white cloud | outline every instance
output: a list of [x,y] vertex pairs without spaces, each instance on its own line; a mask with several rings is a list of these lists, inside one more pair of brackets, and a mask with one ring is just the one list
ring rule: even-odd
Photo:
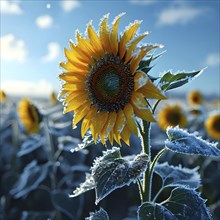
[[7,34],[9,35],[2,36],[0,39],[0,57],[5,60],[12,61],[24,62],[26,60],[27,56],[27,49],[24,40],[16,39],[14,35],[12,34]]
[[78,1],[67,1],[63,0],[61,3],[61,6],[64,11],[68,12],[73,10],[81,6],[81,3]]
[[218,53],[210,53],[212,54],[208,54],[208,56],[206,58],[205,63],[208,67],[212,67],[220,65],[220,54]]
[[55,90],[54,89],[52,85],[48,82],[46,80],[42,80],[37,82],[33,82],[17,80],[9,80],[11,81],[6,81],[1,83],[1,89],[7,93],[5,94],[12,95],[13,95],[25,97],[48,97],[51,92]]
[[0,3],[0,9],[1,13],[10,14],[22,14],[22,10],[19,5],[19,2],[17,1],[1,0]]
[[42,57],[42,61],[45,62],[50,62],[58,58],[58,57],[60,53],[60,46],[59,44],[55,42],[52,42],[48,44],[48,53],[44,56]]
[[37,16],[36,22],[35,20],[37,26],[40,28],[48,28],[52,26],[53,22],[53,18],[49,15],[43,15],[38,17]]
[[159,13],[159,16],[157,24],[160,25],[169,25],[182,24],[186,24],[194,19],[200,15],[204,12],[204,10],[200,8],[195,8],[187,6],[172,6],[172,7],[164,9]]

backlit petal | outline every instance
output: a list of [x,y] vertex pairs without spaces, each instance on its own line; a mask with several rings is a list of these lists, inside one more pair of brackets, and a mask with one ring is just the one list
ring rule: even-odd
[[134,81],[134,89],[135,91],[142,87],[147,83],[149,79],[147,75],[141,71],[137,71],[139,72],[135,72]]
[[132,53],[135,49],[137,45],[143,38],[149,34],[148,32],[145,33],[137,37],[133,40],[131,42],[130,41],[128,46],[127,44],[127,49],[125,59],[125,63],[126,63],[131,59]]
[[118,16],[117,16],[113,22],[112,27],[112,31],[110,35],[110,42],[112,51],[115,57],[117,55],[118,51],[118,43],[119,45],[118,38],[118,28],[119,22],[121,18],[125,13],[122,13]]
[[91,24],[88,24],[87,31],[88,36],[91,44],[93,47],[93,48],[98,56],[101,57],[104,55],[104,51],[102,45],[98,36],[92,27]]
[[124,112],[126,119],[127,125],[130,131],[136,135],[138,135],[137,125],[135,120],[135,116],[134,114],[132,105],[129,102],[124,108],[123,112]]
[[119,49],[119,53],[121,60],[124,57],[126,50],[127,43],[133,38],[141,22],[142,21],[136,21],[136,22],[127,28],[123,34],[120,40]]
[[137,91],[143,94],[146,98],[155,99],[167,99],[157,87],[149,80],[148,80],[147,84],[139,89]]
[[109,34],[110,35],[108,26],[107,22],[109,14],[107,14],[102,20],[100,24],[99,32],[100,38],[101,43],[103,48],[110,54],[112,53],[110,42],[110,38]]
[[121,137],[124,142],[129,146],[130,146],[130,134],[131,136],[130,130],[127,125],[126,125],[123,130],[121,134]]

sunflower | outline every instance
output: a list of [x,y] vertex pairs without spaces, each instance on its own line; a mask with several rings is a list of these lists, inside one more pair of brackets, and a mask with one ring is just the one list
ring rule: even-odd
[[209,136],[214,139],[216,140],[220,140],[220,113],[217,113],[210,115],[205,122],[205,127],[207,131]]
[[0,90],[0,101],[1,103],[5,103],[6,101],[6,93],[5,95],[4,91]]
[[178,125],[178,126],[182,128],[186,127],[187,121],[186,117],[181,108],[179,105],[175,105],[171,106],[172,105],[166,105],[158,114],[158,123],[160,127],[164,130],[166,130],[168,126],[172,126],[174,127]]
[[198,91],[193,91],[189,93],[187,98],[188,98],[189,103],[196,106],[201,105],[203,101],[203,98],[200,92]]
[[39,131],[40,116],[38,111],[36,107],[32,104],[30,103],[29,99],[23,99],[19,102],[18,109],[18,114],[21,122],[24,126],[27,133],[38,133]]
[[52,105],[56,105],[57,104],[57,100],[56,96],[54,92],[53,91],[50,95],[50,100]]
[[131,133],[138,134],[136,116],[147,121],[155,121],[146,99],[165,99],[165,97],[151,81],[145,73],[138,69],[140,62],[150,50],[159,47],[159,45],[145,45],[138,48],[137,45],[148,33],[144,33],[137,36],[136,32],[141,22],[138,20],[125,29],[124,33],[118,37],[118,28],[119,22],[123,14],[121,14],[113,20],[111,28],[107,25],[108,15],[105,15],[101,21],[98,35],[94,30],[90,22],[88,25],[85,38],[76,30],[76,42],[75,44],[70,41],[70,50],[64,50],[67,61],[60,64],[66,71],[58,76],[64,81],[59,98],[64,97],[63,102],[65,106],[64,113],[74,111],[73,127],[82,119],[81,132],[82,138],[90,128],[95,143],[99,137],[104,145],[108,139],[112,145],[114,140],[120,145],[122,139],[128,146]]

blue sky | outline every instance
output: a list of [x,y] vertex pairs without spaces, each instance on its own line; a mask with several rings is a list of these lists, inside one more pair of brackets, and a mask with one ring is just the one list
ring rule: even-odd
[[42,96],[50,93],[52,90],[59,91],[60,83],[57,75],[63,71],[59,66],[60,61],[65,61],[63,48],[68,47],[68,43],[71,38],[75,43],[75,30],[78,29],[81,33],[85,32],[86,26],[89,21],[93,19],[93,25],[97,31],[100,20],[105,14],[110,13],[109,20],[109,25],[113,21],[115,16],[122,12],[126,12],[121,21],[119,28],[121,33],[127,25],[135,20],[143,20],[139,30],[139,34],[149,30],[152,33],[141,42],[146,43],[159,43],[164,45],[164,48],[156,50],[155,53],[160,53],[166,51],[159,59],[155,61],[151,74],[157,76],[169,70],[175,72],[184,70],[187,71],[198,70],[208,66],[201,76],[188,85],[182,87],[179,92],[186,93],[195,89],[199,89],[202,93],[207,94],[214,93],[220,95],[220,63],[219,52],[220,27],[219,29],[220,4],[218,0],[188,1],[129,0],[119,1],[46,1],[31,1],[25,0],[19,1],[1,0],[1,30],[0,34],[1,42],[0,48],[1,68],[1,87],[7,94],[30,95],[37,95]]

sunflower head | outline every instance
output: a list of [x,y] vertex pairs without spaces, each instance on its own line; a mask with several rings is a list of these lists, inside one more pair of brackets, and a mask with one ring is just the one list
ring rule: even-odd
[[41,118],[38,110],[34,105],[30,103],[29,99],[23,99],[19,102],[18,107],[18,115],[22,124],[25,128],[26,132],[30,134],[33,133],[39,133],[39,125]]
[[52,105],[56,105],[57,104],[57,100],[56,95],[53,91],[50,95],[50,100]]
[[216,113],[211,115],[206,119],[205,123],[205,127],[209,136],[214,139],[220,141],[220,113]]
[[1,103],[5,103],[6,101],[6,95],[4,91],[0,90],[0,101]]
[[178,126],[182,128],[186,127],[187,121],[186,115],[184,114],[179,105],[175,105],[171,106],[172,105],[168,105],[163,108],[163,109],[159,111],[158,116],[158,123],[159,127],[160,127],[164,130],[166,130],[168,126],[172,126],[174,127],[178,125]]
[[144,33],[140,35],[136,35],[136,31],[140,25],[140,21],[135,22],[125,29],[124,33],[118,36],[118,28],[119,22],[123,14],[121,14],[113,20],[111,28],[108,24],[108,15],[104,16],[100,24],[98,33],[95,32],[91,24],[87,25],[86,36],[82,36],[77,30],[76,35],[76,43],[70,42],[70,50],[64,49],[67,61],[60,64],[65,71],[58,76],[64,81],[59,97],[62,98],[65,107],[64,112],[74,111],[73,127],[82,120],[81,131],[82,137],[90,129],[95,142],[99,136],[103,144],[109,139],[112,144],[114,140],[118,143],[122,140],[129,145],[129,140],[131,133],[138,134],[135,116],[148,121],[154,121],[154,118],[145,98],[154,99],[165,99],[165,97],[154,85],[145,73],[138,68],[141,61],[149,51],[160,46],[156,45],[146,45],[137,47],[137,44],[149,33]]
[[189,93],[187,99],[188,97],[188,102],[192,105],[197,106],[201,105],[203,101],[203,97],[201,93],[198,91],[193,91]]

